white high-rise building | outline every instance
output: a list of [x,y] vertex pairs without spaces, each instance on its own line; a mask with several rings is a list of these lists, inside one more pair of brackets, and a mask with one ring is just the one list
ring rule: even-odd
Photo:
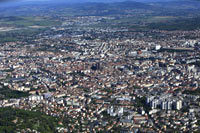
[[153,100],[155,96],[149,96],[146,101],[147,105],[148,104]]
[[161,104],[161,109],[163,110],[167,110],[167,102],[166,101],[162,101]]
[[157,107],[159,102],[158,99],[154,99],[151,103],[152,104],[150,104],[152,109],[158,108]]
[[168,110],[172,110],[172,101],[168,101],[167,104],[167,108]]
[[183,101],[180,100],[176,101],[175,105],[175,109],[180,110],[182,107],[182,102]]

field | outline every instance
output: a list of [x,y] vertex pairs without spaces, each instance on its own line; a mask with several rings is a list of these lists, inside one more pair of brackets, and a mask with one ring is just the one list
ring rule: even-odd
[[60,24],[60,22],[53,19],[54,18],[42,17],[17,17],[12,16],[8,17],[2,17],[0,20],[0,27],[9,27],[22,28],[26,28],[32,26],[40,26],[40,28],[45,27],[52,26]]
[[20,41],[24,40],[22,39],[28,37],[33,37],[38,34],[47,29],[61,24],[61,22],[52,18],[48,17],[33,17],[35,16],[27,17],[10,16],[8,17],[1,17],[0,20],[0,42]]

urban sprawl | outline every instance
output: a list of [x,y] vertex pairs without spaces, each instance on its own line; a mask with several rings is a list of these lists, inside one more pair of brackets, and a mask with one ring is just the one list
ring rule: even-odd
[[18,41],[1,43],[0,52],[0,88],[5,88],[29,95],[17,98],[7,98],[1,94],[0,107],[9,107],[42,112],[53,117],[66,117],[70,119],[67,127],[58,127],[57,132],[103,132],[108,131],[113,132],[118,129],[122,132],[190,132],[199,131],[200,109],[199,87],[200,81],[200,30],[188,31],[162,31],[158,30],[138,31],[123,28],[107,27],[90,27],[89,24],[97,24],[100,19],[106,19],[99,17],[78,17],[74,18],[63,18],[63,25],[53,27],[33,37]]

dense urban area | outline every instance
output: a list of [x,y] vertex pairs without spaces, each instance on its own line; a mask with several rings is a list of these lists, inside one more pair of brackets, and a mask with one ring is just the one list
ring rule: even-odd
[[[59,19],[61,23],[40,30],[33,34],[25,36],[18,32],[14,33],[9,31],[18,31],[19,29],[11,27],[4,27],[0,28],[2,34],[6,32],[9,35],[17,36],[17,40],[1,40],[0,57],[0,132],[52,132],[119,132],[123,133],[136,132],[200,132],[200,126],[200,30],[161,30],[157,29],[139,30],[130,29],[123,26],[93,26],[108,20],[112,22],[113,17],[109,16],[70,16],[56,18],[55,21]],[[40,26],[36,25],[28,28],[36,29],[40,29]]]

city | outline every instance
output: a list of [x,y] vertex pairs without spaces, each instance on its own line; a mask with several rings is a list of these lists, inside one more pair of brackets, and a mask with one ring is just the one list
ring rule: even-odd
[[[62,118],[55,132],[200,132],[200,91],[199,87],[200,83],[200,29],[180,31],[178,30],[171,31],[155,29],[145,31],[131,30],[125,27],[91,27],[89,25],[98,24],[104,19],[112,20],[112,17],[90,16],[82,16],[62,18],[62,24],[54,26],[35,35],[17,41],[1,42],[0,53],[0,108],[8,108],[21,109],[34,112],[38,111],[50,116],[57,118]],[[25,129],[17,129],[18,132],[40,132],[35,129],[27,128]]]

